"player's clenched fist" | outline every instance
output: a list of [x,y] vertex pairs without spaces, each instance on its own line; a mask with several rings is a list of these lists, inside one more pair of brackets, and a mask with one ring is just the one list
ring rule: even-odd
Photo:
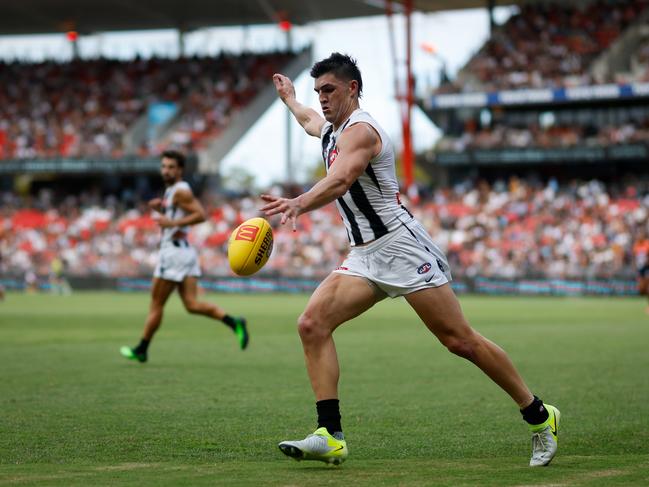
[[292,81],[287,77],[281,74],[273,74],[273,81],[278,94],[281,100],[285,102],[288,98],[295,98],[295,90]]

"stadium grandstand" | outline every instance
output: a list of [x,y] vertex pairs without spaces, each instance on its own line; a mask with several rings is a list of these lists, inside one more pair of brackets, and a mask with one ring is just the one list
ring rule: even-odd
[[[75,61],[64,64],[49,62],[34,64],[4,63],[0,66],[0,82],[4,88],[0,94],[0,160],[12,159],[101,157],[116,158],[131,155],[148,157],[158,155],[163,147],[171,146],[188,153],[196,153],[211,140],[218,137],[229,124],[234,113],[240,111],[268,85],[268,79],[296,56],[291,53],[272,53],[263,55],[246,54],[235,56],[223,54],[215,58],[150,59],[127,62],[106,60]],[[144,124],[150,131],[140,130]]]
[[[0,485],[208,487],[316,486],[649,487],[649,164],[649,0],[0,0]],[[295,216],[332,196],[347,192],[335,203]],[[337,125],[326,124],[303,107],[311,107]],[[300,200],[333,167],[333,175]],[[397,154],[386,153],[385,133]]]
[[[643,0],[615,0],[584,2],[530,2],[493,31],[491,37],[452,79],[446,79],[435,91],[419,100],[420,105],[443,132],[441,139],[418,161],[442,187],[461,188],[469,194],[467,212],[480,202],[507,210],[499,216],[483,210],[463,222],[456,220],[455,229],[475,231],[477,246],[460,244],[465,269],[479,269],[478,273],[524,274],[542,269],[545,276],[607,275],[632,277],[634,269],[633,242],[647,230],[649,108],[646,48],[649,3]],[[494,239],[487,237],[486,221],[497,227],[497,219],[502,218],[502,232],[493,233]],[[526,245],[524,234],[531,237]],[[554,242],[545,248],[544,241]]]
[[[616,293],[634,293],[634,242],[647,223],[649,178],[645,168],[649,123],[647,24],[649,2],[642,0],[568,2],[526,2],[502,25],[493,27],[492,36],[454,77],[417,102],[444,134],[431,150],[417,156],[417,163],[432,176],[430,184],[419,182],[419,202],[411,208],[437,239],[454,267],[457,290],[482,290],[475,282],[501,280],[574,280],[583,287],[593,279]],[[230,230],[256,213],[254,195],[225,193],[208,180],[218,174],[218,161],[256,118],[268,108],[274,95],[269,75],[279,70],[295,76],[310,64],[310,50],[126,61],[76,59],[68,63],[5,63],[0,71],[0,159],[4,270],[8,286],[21,287],[27,274],[46,282],[53,260],[62,259],[71,278],[133,280],[151,275],[159,232],[143,203],[159,189],[157,153],[169,146],[187,151],[200,174],[192,181],[210,212],[209,222],[195,229],[192,238],[202,249],[203,268],[210,279],[228,278],[225,251]],[[286,229],[276,228],[276,253],[259,275],[263,279],[321,277],[340,264],[346,249],[346,236],[333,210],[323,209],[303,218],[297,240]],[[128,26],[111,19],[118,27],[160,27],[158,21],[135,16]],[[293,18],[308,23],[310,13],[295,6]],[[18,192],[12,190],[25,174],[31,178],[28,187]],[[364,4],[353,15],[381,13]],[[101,16],[77,20],[91,29]],[[26,24],[24,29],[47,30],[46,25]],[[434,1],[414,5],[433,11]]]

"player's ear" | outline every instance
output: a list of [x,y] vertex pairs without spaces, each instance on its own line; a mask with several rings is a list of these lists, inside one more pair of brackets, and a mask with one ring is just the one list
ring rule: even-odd
[[351,80],[349,85],[350,91],[353,95],[354,92],[358,97],[358,87],[359,89],[358,81],[356,80]]

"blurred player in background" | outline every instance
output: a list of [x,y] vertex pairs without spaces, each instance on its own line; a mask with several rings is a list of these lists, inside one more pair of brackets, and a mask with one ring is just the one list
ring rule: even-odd
[[359,98],[362,92],[362,78],[355,61],[348,56],[336,53],[312,66],[311,72],[324,116],[296,101],[293,83],[286,77],[279,74],[272,76],[279,96],[308,134],[320,138],[327,175],[308,191],[292,199],[262,195],[267,204],[261,208],[268,216],[282,214],[281,223],[290,222],[295,230],[297,217],[335,201],[346,228],[352,249],[342,265],[327,277],[314,292],[298,322],[308,372],[315,395],[318,424],[316,431],[303,440],[285,441],[278,445],[283,453],[299,460],[316,460],[338,464],[346,459],[348,452],[341,425],[338,395],[339,366],[332,334],[337,327],[367,310],[386,296],[403,296],[433,334],[452,352],[474,363],[515,401],[530,426],[533,442],[530,466],[548,465],[556,453],[559,411],[532,394],[504,351],[470,327],[450,286],[451,276],[446,258],[421,225],[400,202],[393,149],[387,134],[368,113],[359,108]]
[[24,281],[25,291],[30,294],[36,293],[39,289],[39,280],[36,274],[32,269],[28,269],[25,273],[24,277]]
[[[646,231],[643,231],[639,236],[633,248],[633,253],[635,258],[635,262],[638,274],[637,278],[638,290],[639,294],[645,296],[649,299],[649,240]],[[645,309],[645,313],[649,314],[649,303]]]
[[[5,234],[8,230],[2,226],[0,226],[0,279],[5,277],[5,262],[3,258],[3,254],[5,251],[5,245],[4,247],[5,239]],[[5,288],[1,281],[0,283],[0,301],[4,301],[5,297]]]
[[50,288],[50,293],[57,294],[68,296],[72,294],[72,289],[65,275],[65,261],[57,256],[52,259],[50,266],[50,274],[49,278]]
[[[4,301],[5,297],[5,290],[4,286],[0,281],[0,301]],[[4,275],[2,255],[0,251],[0,277],[1,279]],[[2,237],[1,233],[0,235],[0,239]]]
[[149,207],[159,213],[157,220],[162,232],[158,264],[154,272],[149,311],[140,343],[134,348],[123,346],[120,351],[124,357],[146,363],[149,344],[162,322],[164,306],[171,293],[177,288],[185,308],[189,313],[198,314],[221,321],[235,332],[242,350],[247,347],[249,339],[245,318],[241,317],[232,317],[217,305],[197,300],[198,278],[201,274],[196,250],[189,243],[187,239],[190,225],[194,225],[205,221],[205,212],[198,199],[194,196],[188,183],[182,180],[185,158],[180,152],[167,151],[162,154],[160,172],[166,188],[163,198],[155,198],[149,202]]

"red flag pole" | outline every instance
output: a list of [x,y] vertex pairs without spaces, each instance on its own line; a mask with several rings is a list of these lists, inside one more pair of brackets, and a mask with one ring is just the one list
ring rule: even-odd
[[411,200],[417,200],[418,196],[414,180],[414,161],[411,131],[411,114],[414,101],[414,78],[412,72],[412,28],[411,21],[413,6],[412,0],[407,0],[403,2],[405,8],[406,30],[406,76],[405,87],[400,86],[399,79],[399,65],[396,53],[394,30],[392,24],[393,9],[391,0],[387,0],[385,4],[389,31],[391,54],[394,66],[395,77],[394,82],[395,95],[400,109],[402,126],[402,138],[403,142],[402,157],[404,184],[404,189]]
[[416,187],[414,183],[414,159],[412,143],[411,124],[411,119],[412,107],[414,103],[414,77],[412,71],[412,16],[413,4],[412,0],[404,0],[406,23],[406,72],[407,79],[406,86],[405,109],[403,120],[403,161],[405,185],[408,196],[412,199],[417,199],[417,194]]

